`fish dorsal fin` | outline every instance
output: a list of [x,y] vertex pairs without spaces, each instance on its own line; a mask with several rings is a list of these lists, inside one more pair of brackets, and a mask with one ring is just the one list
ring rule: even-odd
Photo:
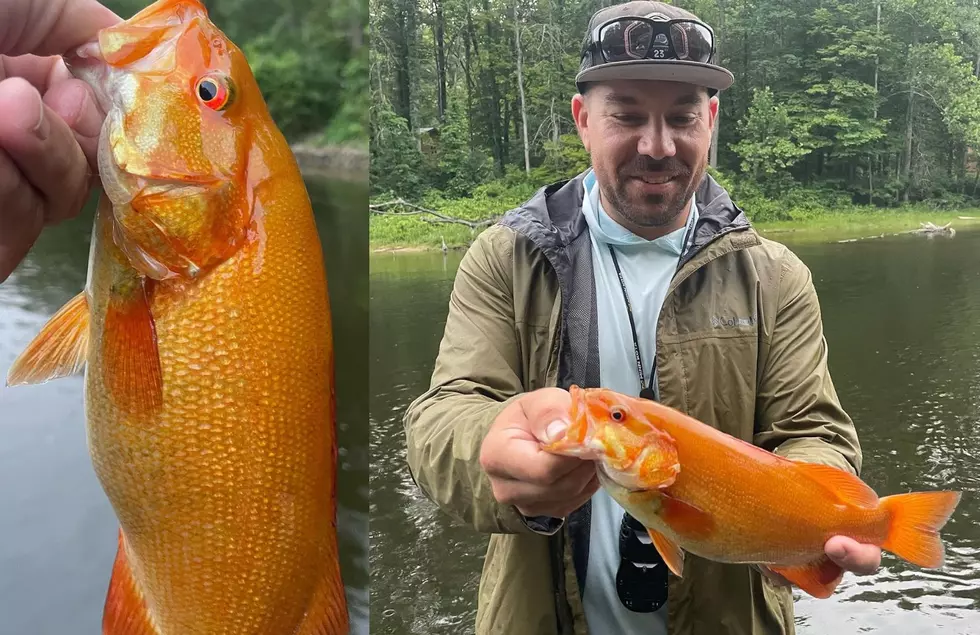
[[51,318],[15,361],[9,370],[6,382],[8,386],[38,384],[51,380],[79,373],[85,365],[88,351],[90,314],[86,295],[83,291],[70,300]]
[[879,499],[876,493],[858,477],[846,471],[836,467],[819,464],[794,461],[800,472],[813,481],[821,485],[842,503],[869,509],[878,507]]

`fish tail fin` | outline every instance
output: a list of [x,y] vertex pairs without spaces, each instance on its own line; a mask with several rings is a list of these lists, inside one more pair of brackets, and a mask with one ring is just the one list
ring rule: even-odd
[[294,635],[349,635],[349,620],[344,585],[342,581],[336,549],[334,549],[332,556],[320,559],[324,566],[323,574],[314,592],[304,620]]
[[944,565],[944,547],[938,532],[946,523],[960,501],[961,493],[952,491],[936,491],[932,492],[917,492],[895,495],[882,498],[879,504],[889,512],[891,520],[887,536],[881,547],[917,566],[925,568],[938,568]]
[[124,535],[120,529],[118,540],[118,550],[112,573],[104,610],[102,628],[102,635],[160,635],[150,617],[143,597],[133,576],[126,554],[126,545]]

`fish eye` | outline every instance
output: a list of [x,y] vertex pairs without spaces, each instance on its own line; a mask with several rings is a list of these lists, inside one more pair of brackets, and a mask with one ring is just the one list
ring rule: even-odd
[[231,103],[233,94],[231,87],[231,83],[227,79],[213,76],[205,76],[198,80],[196,87],[196,92],[198,97],[204,105],[214,110],[219,111],[224,109]]
[[611,409],[611,416],[614,421],[621,422],[625,420],[626,414],[622,407],[616,406]]

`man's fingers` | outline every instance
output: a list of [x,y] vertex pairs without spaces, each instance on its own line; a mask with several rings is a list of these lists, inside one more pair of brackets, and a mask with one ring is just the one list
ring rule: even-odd
[[44,103],[62,118],[75,133],[76,139],[86,156],[93,171],[97,171],[97,153],[98,139],[105,116],[99,107],[91,88],[84,82],[73,77],[60,57],[41,57],[29,55],[13,58],[0,55],[0,80],[12,77],[20,77],[35,87],[43,96]]
[[529,425],[530,432],[540,441],[544,443],[550,442],[556,434],[551,428],[570,425],[569,412],[571,404],[570,393],[555,386],[536,390],[535,398],[517,401],[514,405],[521,409],[514,414]]
[[869,575],[875,573],[880,566],[881,558],[881,551],[879,547],[869,544],[863,544],[844,536],[834,536],[825,543],[825,551],[828,557],[843,569],[859,575]]
[[45,223],[54,223],[76,215],[81,208],[89,190],[89,165],[72,131],[64,121],[44,104],[38,92],[22,78],[11,78],[0,82],[0,112],[7,114],[0,121],[0,149],[4,150],[24,177],[45,200]]
[[481,465],[489,475],[499,478],[518,481],[537,486],[550,486],[583,464],[581,459],[550,454],[541,450],[538,442],[529,437],[526,432],[515,429],[500,431],[491,442],[485,441],[481,453]]
[[30,83],[42,94],[47,91],[49,87],[61,81],[72,78],[71,73],[60,56],[47,56],[25,55],[15,57],[0,55],[0,73],[3,79],[10,77],[21,77]]
[[593,478],[582,491],[569,498],[555,501],[548,500],[542,501],[533,501],[525,503],[514,503],[518,510],[526,516],[548,516],[556,518],[565,517],[583,505],[591,498],[599,486],[597,478]]
[[0,282],[5,281],[34,244],[44,225],[43,203],[41,199],[19,172],[18,168],[2,149],[0,149]]
[[61,117],[74,133],[75,138],[88,161],[93,175],[98,171],[97,154],[100,133],[105,116],[100,110],[89,86],[79,79],[68,79],[53,86],[44,96],[43,101],[51,110]]
[[42,2],[31,0],[4,0],[3,18],[0,22],[0,53],[11,55],[33,54],[40,55],[56,55],[64,53],[93,39],[101,29],[119,22],[120,18],[107,8],[95,0],[49,0]]
[[[598,482],[594,465],[590,462],[583,462],[580,466],[554,484],[545,487],[515,480],[501,479],[493,479],[492,484],[495,498],[502,504],[514,504],[526,515],[564,515],[578,507],[592,496],[598,487]],[[525,510],[534,512],[528,514]]]

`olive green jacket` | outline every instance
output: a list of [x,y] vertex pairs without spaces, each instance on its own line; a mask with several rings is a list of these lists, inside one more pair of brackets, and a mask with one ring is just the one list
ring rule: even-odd
[[[476,634],[547,635],[588,634],[579,585],[588,561],[589,503],[563,521],[524,518],[513,506],[498,504],[478,460],[482,441],[496,415],[520,394],[547,386],[597,386],[599,379],[595,294],[588,229],[581,211],[583,174],[546,188],[477,237],[460,263],[450,300],[448,317],[429,389],[412,403],[404,415],[408,464],[419,488],[445,512],[479,532],[490,534],[478,599]],[[808,269],[788,248],[759,236],[725,191],[707,175],[696,194],[700,216],[670,284],[658,323],[656,358],[660,401],[736,437],[791,458],[834,465],[859,474],[861,455],[855,429],[840,405],[828,371],[828,354],[818,301]],[[670,575],[668,621],[671,635],[778,635],[795,633],[791,590],[775,586],[751,566],[721,564],[686,554],[683,579]]]

